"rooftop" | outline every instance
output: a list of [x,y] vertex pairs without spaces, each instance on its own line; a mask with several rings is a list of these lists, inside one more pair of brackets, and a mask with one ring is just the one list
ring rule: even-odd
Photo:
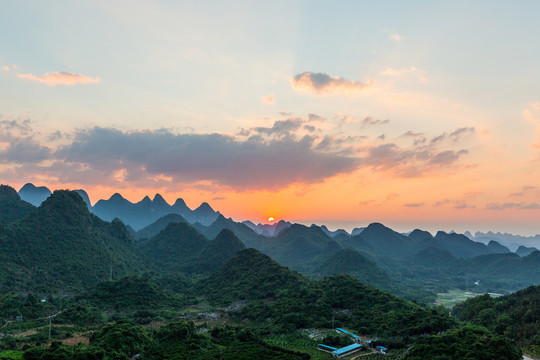
[[358,344],[351,344],[351,345],[338,349],[334,351],[334,354],[338,355],[346,353],[350,351],[358,349],[362,347],[362,345]]

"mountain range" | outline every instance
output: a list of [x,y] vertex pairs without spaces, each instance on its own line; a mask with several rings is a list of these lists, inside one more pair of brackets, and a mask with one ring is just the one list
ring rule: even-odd
[[[152,201],[148,196],[138,203],[132,203],[117,194],[92,206],[84,190],[55,192],[37,208],[23,200],[21,194],[34,201],[48,192],[27,183],[18,194],[7,186],[2,189],[3,199],[0,203],[0,214],[5,225],[3,231],[5,238],[59,238],[58,245],[71,243],[80,248],[88,247],[92,234],[105,241],[112,241],[110,231],[116,231],[125,242],[110,244],[107,249],[91,250],[103,258],[98,264],[99,271],[86,269],[83,283],[91,284],[109,273],[112,265],[116,274],[136,274],[150,269],[166,273],[179,271],[188,274],[213,272],[238,251],[246,247],[256,249],[282,264],[312,278],[344,273],[380,288],[386,289],[406,297],[431,301],[437,292],[456,287],[477,291],[511,291],[538,283],[540,276],[540,261],[537,249],[522,247],[516,255],[506,247],[493,240],[488,243],[476,242],[462,234],[439,232],[434,236],[428,232],[417,229],[407,235],[399,233],[379,223],[373,223],[363,228],[356,228],[353,236],[342,230],[330,231],[324,226],[306,226],[282,221],[269,225],[237,222],[215,211],[206,202],[192,212],[180,198],[170,207],[158,193]],[[13,261],[18,256],[8,251],[5,259],[15,271],[24,272],[24,261]],[[64,202],[68,204],[55,206],[56,215],[48,218],[45,225],[32,225],[34,221],[42,222],[41,217],[51,213],[51,204]],[[45,254],[68,253],[68,246],[61,249],[39,243],[39,249],[48,249]],[[66,230],[55,230],[53,217],[65,218]],[[119,258],[130,259],[119,263],[114,261],[110,248]],[[70,209],[75,220],[68,220],[66,209]],[[91,229],[90,222],[101,230]],[[65,283],[61,278],[57,283]]]
[[[88,194],[83,190],[73,190],[79,194],[91,212],[106,221],[111,221],[116,218],[121,220],[135,230],[139,230],[151,224],[161,217],[170,214],[175,214],[182,215],[188,222],[193,223],[197,222],[204,225],[209,225],[214,222],[219,215],[219,212],[214,211],[209,204],[205,202],[192,211],[186,204],[183,199],[178,198],[172,206],[168,204],[160,194],[156,194],[152,200],[147,195],[139,202],[133,203],[116,193],[106,200],[99,200],[92,207]],[[21,199],[35,206],[39,206],[44,201],[51,195],[51,191],[47,188],[43,186],[37,187],[30,183],[26,183],[18,192]]]

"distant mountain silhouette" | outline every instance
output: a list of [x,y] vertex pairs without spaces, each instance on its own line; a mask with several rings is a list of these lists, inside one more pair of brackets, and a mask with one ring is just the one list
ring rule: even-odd
[[506,247],[500,244],[496,241],[493,240],[489,242],[487,246],[491,251],[491,253],[510,253],[510,250]]
[[329,258],[316,268],[316,273],[323,277],[336,274],[345,274],[350,275],[355,278],[366,284],[372,285],[378,288],[389,289],[392,287],[393,282],[385,271],[378,267],[375,262],[371,261],[355,250],[351,249],[341,249],[336,252]]
[[215,239],[211,241],[201,234],[192,226],[186,222],[180,222],[178,223],[170,223],[158,234],[150,239],[146,239],[141,242],[141,250],[146,258],[150,266],[154,266],[162,272],[169,273],[173,273],[179,271],[191,274],[194,273],[211,273],[222,267],[226,262],[239,251],[245,249],[244,245],[235,235],[232,231],[225,229],[218,234]]
[[433,240],[433,236],[429,232],[418,229],[414,229],[408,236],[412,240],[417,243],[427,242],[428,243]]
[[492,240],[495,240],[501,244],[507,247],[512,251],[515,251],[520,245],[527,246],[535,246],[536,244],[540,244],[540,234],[532,236],[524,236],[505,233],[495,232],[489,231],[486,233],[480,232],[476,232],[473,237],[469,232],[468,235],[469,237],[476,241],[487,243]]
[[174,223],[187,223],[187,220],[179,214],[169,214],[160,218],[153,223],[136,232],[135,234],[135,238],[140,239],[145,238],[149,238],[153,237],[159,233],[166,228],[169,224]]
[[351,234],[347,233],[344,229],[339,229],[334,231],[330,231],[325,225],[321,225],[320,227],[322,231],[330,237],[334,238],[335,237],[340,235],[344,235],[347,237]]
[[209,204],[205,203],[201,204],[198,208],[192,211],[187,207],[182,199],[178,199],[173,206],[169,205],[160,194],[155,194],[153,201],[147,196],[137,203],[132,203],[117,193],[107,200],[100,200],[93,206],[92,210],[96,215],[105,220],[109,221],[115,218],[120,219],[137,231],[151,224],[164,216],[171,214],[178,214],[183,216],[188,222],[193,223],[198,222],[204,225],[208,225],[215,221],[219,214],[211,208]]
[[455,233],[451,233],[449,234],[442,231],[438,231],[435,237],[438,246],[447,250],[453,255],[460,258],[473,258],[477,256],[500,252],[500,247],[495,246],[489,247],[485,244],[473,241],[463,235]]
[[282,220],[278,222],[270,224],[260,224],[260,223],[256,225],[252,222],[248,220],[249,221],[243,221],[242,223],[247,226],[255,232],[260,235],[268,237],[273,237],[277,235],[284,229],[290,227],[292,223]]
[[[312,226],[308,227],[298,224],[294,224],[283,230],[271,241],[267,241],[261,245],[261,250],[280,263],[293,268],[298,268],[308,262],[316,260],[322,255],[328,257],[332,255],[331,251],[336,251],[340,250],[340,246],[327,235],[317,226]],[[330,243],[336,244],[334,246],[328,247]]]
[[538,251],[538,249],[534,247],[531,247],[519,246],[515,253],[521,257],[524,257],[529,255],[535,251]]
[[234,233],[246,246],[250,247],[261,248],[268,238],[258,234],[253,230],[243,223],[236,222],[230,218],[225,218],[223,215],[219,214],[216,220],[212,224],[205,226],[199,223],[194,223],[193,226],[200,232],[210,239],[214,238],[224,229],[228,229],[234,232]]
[[360,234],[351,236],[349,239],[341,243],[342,247],[349,247],[372,255],[390,257],[402,257],[413,254],[415,250],[410,239],[408,237],[398,233],[391,229],[379,223],[372,223],[365,228]]
[[89,209],[92,209],[92,206],[88,195],[85,190],[79,189],[77,190],[72,190],[75,192],[79,194]]
[[48,188],[44,186],[36,187],[31,183],[27,183],[20,189],[18,193],[21,199],[35,206],[38,206],[49,197],[52,193]]

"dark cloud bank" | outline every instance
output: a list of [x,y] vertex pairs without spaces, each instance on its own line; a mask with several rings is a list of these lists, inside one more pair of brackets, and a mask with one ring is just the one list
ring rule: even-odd
[[[456,139],[464,133],[474,131],[469,129],[441,135],[432,140],[405,146],[382,140],[369,143],[367,136],[349,136],[341,134],[322,134],[316,124],[325,120],[314,116],[302,118],[293,117],[276,121],[269,127],[256,127],[239,131],[236,135],[216,134],[177,134],[165,129],[160,130],[124,131],[112,128],[97,127],[76,131],[67,137],[61,134],[60,138],[69,138],[71,142],[56,149],[40,144],[32,135],[10,135],[4,127],[2,134],[3,141],[9,143],[0,153],[0,163],[15,165],[8,175],[20,177],[38,173],[56,177],[59,181],[104,184],[126,181],[136,185],[155,183],[161,177],[167,177],[173,182],[186,184],[208,180],[212,185],[226,186],[239,190],[283,188],[293,183],[316,183],[340,174],[351,173],[362,168],[393,172],[394,176],[411,177],[418,176],[452,166],[468,153],[467,149],[449,150],[447,144],[455,145]],[[10,128],[18,126],[9,123]]]

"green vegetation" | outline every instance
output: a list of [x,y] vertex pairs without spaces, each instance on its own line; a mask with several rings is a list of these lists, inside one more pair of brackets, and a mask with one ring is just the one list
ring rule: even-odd
[[449,309],[453,307],[457,304],[474,297],[479,295],[471,292],[458,289],[453,289],[446,292],[437,294],[436,304],[442,305]]
[[457,329],[451,330],[444,334],[427,337],[418,339],[411,349],[406,353],[405,360],[422,360],[426,359],[437,360],[452,360],[456,359],[466,360],[489,359],[512,360],[521,360],[522,353],[519,347],[508,339],[502,336],[492,334],[484,328],[473,326],[467,326]]
[[5,351],[1,351],[0,354],[0,360],[22,360],[23,358],[23,351],[11,350],[7,350]]
[[366,284],[372,285],[381,289],[389,290],[394,287],[394,283],[386,272],[377,266],[376,263],[368,259],[357,251],[352,249],[343,249],[338,251],[316,268],[315,273],[321,277],[337,274],[347,274]]
[[34,210],[34,206],[29,203],[22,201],[18,193],[12,188],[6,185],[0,185],[0,218],[7,223],[12,223],[22,219],[28,215]]
[[68,191],[56,191],[38,208],[34,208],[31,213],[24,218],[0,230],[0,290],[27,290],[48,292],[61,290],[68,291],[87,288],[109,278],[111,266],[115,278],[131,273],[136,273],[144,269],[136,248],[124,225],[120,221],[106,222],[89,213],[86,205],[77,193]]
[[540,286],[532,286],[510,295],[494,298],[487,294],[475,297],[455,306],[453,312],[459,319],[484,326],[494,332],[516,340],[523,345],[540,345]]
[[[496,299],[484,295],[455,306],[454,314],[460,321],[481,325],[488,329],[458,323],[443,306],[430,306],[404,300],[380,288],[414,299],[428,300],[450,288],[457,289],[447,295],[446,305],[463,295],[477,275],[508,269],[519,270],[525,264],[535,276],[539,252],[517,260],[512,254],[491,254],[472,259],[458,259],[443,247],[425,247],[426,242],[441,242],[448,237],[436,239],[425,233],[415,232],[411,239],[375,223],[357,237],[340,236],[338,243],[316,226],[291,225],[272,240],[256,234],[246,226],[220,216],[216,225],[205,228],[215,239],[209,240],[197,230],[201,225],[192,226],[181,220],[165,225],[163,221],[147,230],[154,232],[164,226],[155,236],[136,242],[121,221],[104,222],[90,213],[78,193],[57,190],[38,208],[26,205],[7,186],[0,189],[0,359],[128,359],[138,354],[143,359],[326,359],[330,356],[315,349],[318,341],[339,346],[346,345],[349,340],[330,331],[333,325],[344,327],[362,336],[370,336],[394,351],[388,360],[406,354],[407,359],[463,359],[500,354],[502,359],[513,359],[521,354],[513,340],[532,349],[539,344],[539,287],[533,287]],[[233,230],[238,230],[249,242],[309,277],[286,267],[256,249],[246,249]],[[412,248],[399,259],[400,247],[412,244]],[[315,340],[306,335],[307,328],[321,335]],[[480,289],[497,285],[487,280],[488,285],[473,285]],[[470,244],[460,237],[461,250]],[[378,354],[365,355],[365,359],[381,358]],[[383,248],[396,246],[385,254]],[[358,250],[346,249],[347,244]]]

